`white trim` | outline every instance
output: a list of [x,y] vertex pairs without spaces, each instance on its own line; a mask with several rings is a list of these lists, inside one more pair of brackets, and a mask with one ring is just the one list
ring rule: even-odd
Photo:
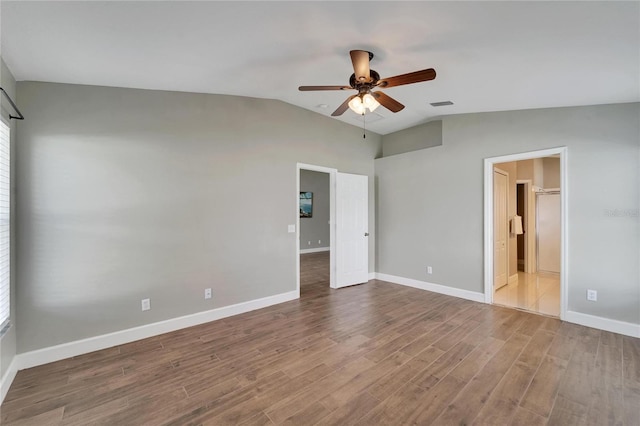
[[296,276],[296,285],[297,297],[300,298],[300,259],[299,254],[301,253],[300,246],[300,229],[299,206],[300,178],[300,170],[307,170],[328,173],[330,178],[329,191],[330,216],[329,220],[330,228],[330,288],[336,288],[335,274],[336,261],[335,257],[336,253],[335,246],[336,236],[335,217],[336,213],[335,204],[335,193],[337,169],[301,163],[296,163],[296,191],[295,195],[296,229],[296,268],[295,272]]
[[569,266],[569,231],[569,207],[568,196],[569,192],[568,165],[568,148],[561,148],[560,156],[561,200],[561,291],[560,319],[565,319],[568,310]]
[[374,272],[369,272],[368,277],[369,280],[372,280],[377,279],[377,274]]
[[[494,258],[493,253],[493,237],[494,233],[493,218],[493,176],[494,172],[493,163],[489,159],[485,159],[484,164],[484,252],[485,265],[484,270],[484,302],[490,305],[493,301],[493,295],[494,267],[493,262]],[[489,262],[489,256],[491,261]]]
[[488,158],[484,159],[484,299],[485,303],[493,303],[493,264],[494,258],[493,249],[493,164],[525,160],[560,154],[561,204],[561,263],[560,284],[561,288],[560,303],[560,319],[564,320],[567,314],[569,278],[569,268],[568,255],[569,249],[568,216],[568,196],[569,192],[568,177],[568,151],[566,146],[548,149]]
[[263,298],[240,303],[180,317],[115,332],[28,352],[17,355],[15,359],[17,363],[17,369],[20,370],[99,350],[108,348],[170,332],[240,314],[297,299],[299,294],[295,291],[291,291]]
[[429,291],[478,302],[484,302],[484,296],[482,293],[470,291],[428,282],[407,278],[401,277],[380,273],[376,273],[376,279],[402,285]]
[[2,377],[0,384],[0,404],[2,404],[15,377],[18,371],[18,365],[17,356],[14,356],[9,366]]
[[298,252],[301,254],[315,253],[320,252],[325,252],[330,251],[330,247],[318,247],[320,248],[302,249]]
[[517,273],[508,277],[508,284],[513,284],[518,282],[518,275]]
[[572,311],[567,311],[565,320],[569,322],[589,327],[629,336],[633,337],[640,338],[640,324],[635,324],[591,315]]
[[[566,147],[555,147],[557,148],[552,148],[534,151],[512,154],[485,159],[485,161],[489,160],[493,163],[501,163],[524,160],[533,159],[537,158],[544,157],[552,156],[556,154],[561,154],[560,157],[562,160],[562,151],[566,151]],[[561,187],[565,188],[564,187],[561,181]]]

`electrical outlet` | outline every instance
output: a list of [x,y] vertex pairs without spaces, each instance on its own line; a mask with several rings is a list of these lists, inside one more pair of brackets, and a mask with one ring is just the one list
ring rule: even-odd
[[211,299],[212,297],[212,289],[210,288],[206,288],[205,291],[205,299]]
[[431,266],[427,266],[427,272],[428,274],[432,274],[433,272],[432,268]]
[[321,240],[318,240],[318,244],[321,244]]
[[141,307],[142,311],[146,311],[151,309],[150,303],[150,299],[142,299],[141,303]]
[[311,243],[312,242],[308,241],[308,245],[311,245]]
[[595,290],[587,290],[587,300],[590,301],[597,301],[597,291]]

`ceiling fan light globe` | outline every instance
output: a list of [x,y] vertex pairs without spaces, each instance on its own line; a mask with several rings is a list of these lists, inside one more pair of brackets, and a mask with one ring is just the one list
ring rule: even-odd
[[363,103],[362,99],[358,96],[355,96],[349,103],[349,108],[355,112],[356,113],[362,115],[365,111],[366,107]]
[[374,110],[380,106],[380,103],[374,98],[372,94],[368,93],[364,95],[362,102],[365,107],[369,109],[369,111],[373,112]]

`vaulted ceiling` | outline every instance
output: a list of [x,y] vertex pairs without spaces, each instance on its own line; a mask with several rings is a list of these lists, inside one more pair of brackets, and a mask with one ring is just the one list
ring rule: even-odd
[[[0,5],[2,56],[16,79],[233,95],[277,99],[328,116],[350,94],[345,92],[298,92],[299,85],[345,85],[353,71],[349,55],[351,49],[369,50],[375,54],[370,66],[384,77],[432,67],[438,72],[435,81],[391,88],[384,92],[406,105],[397,115],[381,108],[367,118],[367,128],[382,135],[422,123],[438,116],[474,112],[630,102],[640,101],[640,2],[279,2],[129,1],[15,2],[3,0]],[[362,118],[349,111],[338,119],[359,126]],[[452,106],[432,107],[430,102],[453,101]]]

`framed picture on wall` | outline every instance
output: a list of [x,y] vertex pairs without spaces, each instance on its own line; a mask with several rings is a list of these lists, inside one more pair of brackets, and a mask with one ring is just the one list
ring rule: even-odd
[[313,211],[313,192],[300,192],[300,204],[299,208],[300,212],[300,218],[311,218]]

